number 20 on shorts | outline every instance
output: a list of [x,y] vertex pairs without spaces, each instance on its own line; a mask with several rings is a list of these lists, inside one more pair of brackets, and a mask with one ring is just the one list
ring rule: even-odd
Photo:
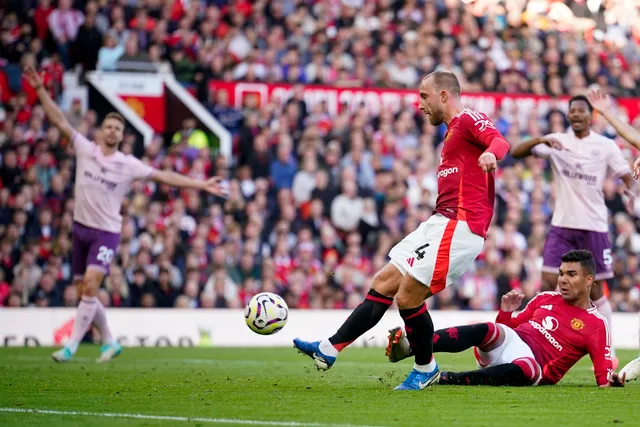
[[114,251],[105,246],[100,246],[98,251],[97,260],[101,262],[106,265],[110,264],[112,262],[114,254]]

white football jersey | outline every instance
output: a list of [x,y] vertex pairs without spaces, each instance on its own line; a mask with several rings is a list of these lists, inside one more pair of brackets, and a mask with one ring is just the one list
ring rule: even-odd
[[619,177],[631,172],[628,162],[623,158],[621,151],[613,140],[592,131],[586,138],[578,139],[570,128],[569,132],[546,135],[556,139],[561,142],[565,149],[559,150],[551,148],[544,144],[540,144],[534,147],[532,151],[534,155],[549,160],[554,176],[554,184],[556,191],[556,199],[552,222],[553,226],[599,232],[608,232],[608,212],[605,202],[603,187],[606,178],[610,174],[614,177]]

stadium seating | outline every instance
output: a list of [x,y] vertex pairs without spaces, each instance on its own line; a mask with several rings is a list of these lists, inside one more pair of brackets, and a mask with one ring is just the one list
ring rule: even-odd
[[[144,149],[144,159],[156,167],[168,167],[193,176],[219,174],[229,178],[231,194],[227,200],[206,201],[193,192],[176,192],[144,182],[136,186],[126,207],[121,248],[100,295],[105,306],[238,308],[259,290],[282,292],[291,308],[347,308],[360,303],[374,274],[385,262],[389,248],[428,216],[435,203],[435,174],[444,130],[430,127],[411,105],[400,102],[396,109],[381,107],[366,97],[343,108],[342,89],[354,87],[403,95],[415,90],[422,75],[441,67],[455,71],[477,109],[507,95],[546,107],[526,116],[518,105],[504,102],[490,114],[511,144],[566,127],[563,96],[580,93],[593,84],[620,98],[620,112],[639,125],[640,67],[637,1],[603,2],[612,8],[591,11],[586,2],[504,1],[497,7],[490,1],[295,0],[267,1],[222,0],[70,1],[6,0],[0,32],[0,306],[77,306],[77,295],[70,283],[70,239],[74,169],[73,152],[57,131],[47,126],[34,92],[20,76],[21,66],[32,62],[45,74],[45,83],[55,97],[62,96],[64,72],[170,70],[233,135],[233,157],[228,158],[201,150],[194,156],[169,138],[157,138]],[[545,161],[506,158],[498,171],[496,215],[485,248],[472,273],[428,302],[437,309],[494,310],[503,292],[519,287],[530,298],[539,288],[542,247],[555,200]],[[626,212],[618,183],[608,180],[605,189],[615,247],[615,280],[608,283],[613,306],[620,311],[640,310],[640,237],[636,212]],[[267,98],[230,99],[227,89],[239,82],[255,83],[269,91],[287,87],[294,97],[281,104],[270,91]],[[67,114],[72,124],[91,137],[96,129],[96,112],[79,110],[75,103]],[[319,85],[328,94],[325,103],[307,104],[304,85]],[[594,129],[616,138],[600,118]],[[617,139],[630,161],[638,154]]]

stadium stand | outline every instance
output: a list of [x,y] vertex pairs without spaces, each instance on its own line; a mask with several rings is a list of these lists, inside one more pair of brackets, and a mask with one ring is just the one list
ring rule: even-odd
[[[291,308],[347,308],[359,303],[391,246],[428,217],[435,203],[435,175],[443,132],[426,124],[412,106],[372,114],[370,106],[334,111],[322,103],[311,106],[304,102],[304,85],[416,89],[422,74],[445,67],[458,73],[465,93],[516,93],[554,97],[576,94],[595,84],[617,97],[640,97],[640,8],[635,1],[459,0],[276,0],[272,1],[198,0],[5,0],[0,16],[0,125],[0,306],[77,306],[77,295],[70,283],[70,239],[74,167],[73,153],[55,128],[48,127],[33,90],[21,77],[21,65],[32,64],[42,71],[51,94],[61,99],[64,72],[169,69],[234,136],[234,156],[229,159],[202,147],[202,138],[192,138],[196,157],[180,143],[182,136],[158,137],[144,149],[145,162],[197,176],[219,174],[228,177],[231,194],[227,200],[206,201],[193,192],[178,193],[140,182],[123,208],[126,217],[119,254],[99,297],[106,307],[242,307],[257,291],[281,291]],[[507,157],[499,169],[495,222],[475,270],[428,302],[437,309],[493,310],[503,292],[520,287],[530,299],[539,288],[542,247],[555,200],[545,162],[534,158],[519,162]],[[615,279],[609,283],[612,303],[619,312],[640,310],[640,236],[636,212],[626,212],[619,183],[609,180],[605,187],[615,248]],[[496,110],[492,118],[511,143],[567,127],[560,107],[553,107],[542,116],[522,117],[507,107]],[[285,103],[237,104],[210,82],[238,82],[294,84],[293,97]],[[70,122],[92,138],[98,115],[73,102],[68,112]],[[594,129],[614,138],[611,130],[598,118]],[[619,140],[629,161],[637,154]],[[134,150],[126,139],[123,151]],[[627,111],[637,126],[640,120]]]

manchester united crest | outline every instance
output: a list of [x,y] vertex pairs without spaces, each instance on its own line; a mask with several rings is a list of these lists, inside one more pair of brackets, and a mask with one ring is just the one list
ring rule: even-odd
[[581,320],[577,318],[575,318],[571,321],[571,325],[574,330],[579,331],[583,329],[584,327],[584,322]]
[[144,118],[145,116],[145,108],[144,104],[140,100],[133,98],[127,98],[126,102],[140,117]]

